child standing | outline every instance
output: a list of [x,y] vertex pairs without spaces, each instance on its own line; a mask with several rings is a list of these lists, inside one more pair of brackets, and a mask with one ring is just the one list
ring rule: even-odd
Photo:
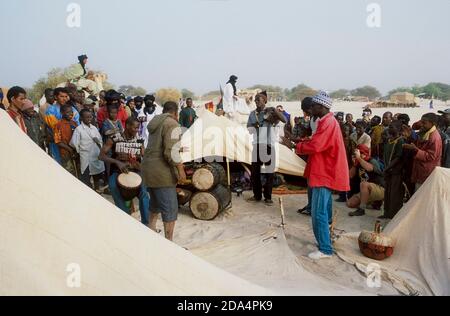
[[73,148],[75,148],[80,156],[81,168],[81,181],[91,188],[91,176],[93,177],[95,190],[99,193],[99,181],[102,177],[105,170],[104,163],[98,159],[100,152],[100,150],[103,145],[100,134],[97,128],[92,124],[93,120],[93,116],[91,111],[87,109],[83,109],[80,113],[81,125],[76,128],[70,143]]
[[71,105],[62,105],[61,108],[61,112],[62,118],[56,125],[54,129],[54,140],[59,149],[62,165],[66,170],[78,178],[78,173],[77,168],[76,157],[74,149],[69,145],[73,135],[74,130],[76,129],[78,124],[73,120],[73,110]]

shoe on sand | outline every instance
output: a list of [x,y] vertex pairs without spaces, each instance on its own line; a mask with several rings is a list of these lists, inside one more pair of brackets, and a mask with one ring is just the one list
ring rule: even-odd
[[262,201],[262,199],[257,199],[254,197],[247,199],[246,201],[250,203],[257,203]]
[[308,256],[310,259],[315,260],[327,259],[332,258],[332,255],[327,255],[319,251],[315,251],[317,252],[310,253]]
[[365,215],[365,210],[360,208],[359,207],[356,211],[352,212],[349,213],[349,215],[350,217],[363,216]]
[[274,202],[272,200],[266,199],[265,198],[264,203],[268,206],[273,206]]

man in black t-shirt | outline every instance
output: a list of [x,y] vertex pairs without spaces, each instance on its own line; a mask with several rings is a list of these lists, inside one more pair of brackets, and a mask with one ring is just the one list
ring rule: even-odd
[[[132,117],[126,121],[126,127],[123,133],[115,134],[108,138],[100,153],[100,160],[111,164],[109,183],[109,187],[115,203],[115,205],[130,215],[130,211],[125,201],[119,191],[117,184],[117,179],[120,174],[132,171],[140,174],[141,170],[141,164],[144,153],[144,139],[138,136],[138,132],[140,124],[136,118]],[[149,225],[149,208],[150,200],[146,186],[142,183],[139,198],[139,205],[141,216],[141,222],[145,225]],[[113,156],[109,157],[108,154],[111,150]]]

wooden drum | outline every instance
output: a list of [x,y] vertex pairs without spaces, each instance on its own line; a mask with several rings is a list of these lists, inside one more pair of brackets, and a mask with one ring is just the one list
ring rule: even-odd
[[197,190],[202,191],[209,191],[214,189],[217,185],[221,184],[226,186],[227,180],[225,169],[221,165],[217,163],[212,163],[210,164],[206,164],[196,170],[195,171],[192,177],[192,183]]
[[139,196],[141,191],[142,179],[139,174],[132,172],[127,173],[123,173],[118,176],[117,181],[118,188],[121,195],[125,201],[130,201]]
[[231,200],[231,196],[230,192],[226,187],[222,185],[218,185],[215,189],[209,192],[198,192],[194,194],[191,200],[190,204],[190,208],[195,218],[202,220],[213,220],[230,204]]

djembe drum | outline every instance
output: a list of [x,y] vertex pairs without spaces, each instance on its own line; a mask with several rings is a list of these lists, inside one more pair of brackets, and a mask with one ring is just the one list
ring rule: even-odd
[[141,190],[142,180],[141,176],[139,174],[132,172],[127,173],[121,173],[117,179],[117,183],[119,191],[121,195],[125,201],[130,201],[139,196]]

